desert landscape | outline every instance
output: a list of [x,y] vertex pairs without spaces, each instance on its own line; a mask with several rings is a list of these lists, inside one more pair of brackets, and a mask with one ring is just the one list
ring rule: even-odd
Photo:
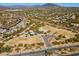
[[78,54],[79,56],[79,7],[66,7],[58,5],[51,3],[47,3],[45,4],[44,4],[36,6],[37,5],[31,6],[21,6],[23,5],[19,6],[9,7],[0,6],[0,56],[22,56],[27,55],[34,56],[32,55],[41,56],[39,55],[44,56],[57,56],[66,55],[64,56],[69,55],[74,55]]

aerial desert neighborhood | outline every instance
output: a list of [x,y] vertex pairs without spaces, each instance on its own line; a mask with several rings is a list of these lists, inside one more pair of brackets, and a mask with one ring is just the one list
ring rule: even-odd
[[[76,5],[78,6],[73,6],[73,3],[72,6],[68,6],[67,3],[63,4],[63,3],[58,4],[56,3],[36,3],[38,4],[34,3],[34,4],[31,3],[27,4],[29,3],[23,4],[20,3],[16,4],[0,4],[0,56],[74,56],[79,55],[79,4]],[[71,5],[71,4],[72,3],[68,4]]]

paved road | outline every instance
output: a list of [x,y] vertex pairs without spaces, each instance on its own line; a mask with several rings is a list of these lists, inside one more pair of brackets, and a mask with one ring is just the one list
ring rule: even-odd
[[[19,18],[18,20],[17,18],[17,22],[11,26],[9,28],[10,28],[14,26],[15,26],[23,20]],[[0,29],[9,29],[4,27],[3,27],[0,27]]]
[[42,35],[42,36],[47,47],[51,47],[51,45],[48,41],[48,39],[53,37],[53,35]]
[[66,55],[69,56],[79,56],[79,53],[74,53],[76,54]]
[[44,55],[46,54],[42,53],[44,54],[40,53],[48,50],[56,50],[68,47],[68,48],[73,47],[79,47],[79,45],[74,45],[72,46],[66,46],[55,48],[50,47],[43,49],[42,49],[38,51],[33,51],[28,53],[24,52],[26,53],[22,53],[13,55],[10,56],[26,56],[24,55],[28,56],[26,55],[31,55],[34,56],[32,55],[39,56],[41,55],[39,54]]
[[[45,56],[45,51],[39,51],[37,52],[32,52],[34,53],[30,52],[32,53],[28,53],[26,54],[27,53],[19,55],[20,56]],[[17,54],[16,56],[18,56]]]

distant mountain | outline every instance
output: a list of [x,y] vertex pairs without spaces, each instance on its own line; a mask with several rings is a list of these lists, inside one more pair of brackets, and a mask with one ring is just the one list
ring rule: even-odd
[[0,10],[7,9],[9,7],[2,6],[1,4],[0,9]]
[[37,5],[31,6],[34,7],[61,7],[61,6],[56,4],[50,3],[45,3],[47,4]]
[[47,3],[45,4],[39,5],[41,4],[37,5],[28,6],[30,5],[21,5],[17,4],[19,5],[14,5],[4,6],[0,6],[0,9],[13,8],[13,9],[20,8],[31,8],[44,7],[59,7],[59,5],[51,3]]
[[0,10],[9,9],[17,9],[26,8],[30,6],[18,5],[12,5],[10,6],[0,6]]
[[46,7],[50,7],[48,6],[53,7],[59,7],[59,5],[52,3],[47,3],[41,6]]
[[25,8],[29,6],[21,5],[13,5],[11,6],[7,6],[5,7],[12,8]]

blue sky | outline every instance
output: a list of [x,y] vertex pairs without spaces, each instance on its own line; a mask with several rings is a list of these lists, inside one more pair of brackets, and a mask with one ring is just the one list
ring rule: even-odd
[[0,3],[0,5],[7,6],[18,5],[31,5],[29,6],[35,5],[44,4],[42,3]]
[[79,3],[58,3],[58,5],[69,7],[79,7]]
[[[45,3],[0,3],[0,5],[6,6],[19,5],[30,5],[28,6],[37,5],[41,4],[40,5]],[[56,4],[67,7],[79,7],[79,3],[56,3]],[[55,3],[54,2],[54,4],[55,4]]]

